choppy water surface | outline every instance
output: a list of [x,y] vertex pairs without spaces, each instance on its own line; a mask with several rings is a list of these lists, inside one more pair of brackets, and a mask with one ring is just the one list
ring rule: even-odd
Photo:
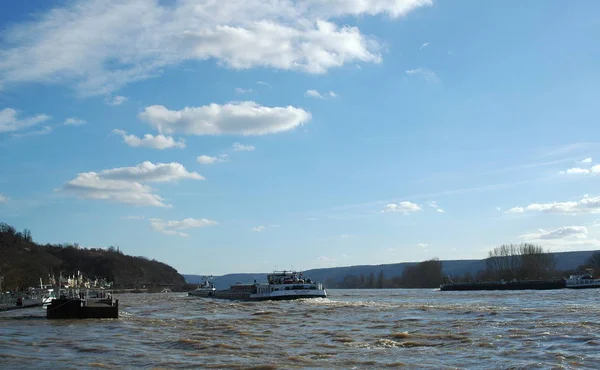
[[42,308],[20,310],[0,313],[0,368],[85,368],[96,367],[119,368],[238,368],[277,369],[300,368],[380,368],[405,366],[411,368],[598,368],[600,364],[600,288],[583,291],[442,292],[433,290],[329,290],[329,298],[282,302],[234,302],[191,297],[178,293],[120,295],[120,318],[116,320],[70,320],[48,321]]

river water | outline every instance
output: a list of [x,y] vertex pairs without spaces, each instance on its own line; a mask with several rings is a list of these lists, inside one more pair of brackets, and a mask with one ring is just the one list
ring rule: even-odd
[[183,293],[129,294],[118,295],[120,302],[120,318],[111,320],[47,320],[43,309],[39,308],[0,312],[0,368],[15,369],[147,368],[286,369],[292,368],[325,369],[329,368],[350,369],[406,368],[461,369],[555,368],[568,369],[600,368],[600,289],[582,290],[471,292],[444,292],[421,289],[377,290],[328,290],[329,298],[280,302],[236,302],[190,297]]

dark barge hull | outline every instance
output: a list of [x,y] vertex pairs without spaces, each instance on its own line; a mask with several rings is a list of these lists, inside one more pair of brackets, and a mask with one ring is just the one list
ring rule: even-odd
[[109,299],[94,301],[92,302],[80,299],[53,299],[51,303],[47,308],[47,319],[86,319],[93,318],[97,319],[108,318],[118,318],[118,300],[113,301]]
[[251,297],[250,293],[242,292],[218,291],[211,294],[201,295],[197,294],[188,296],[228,300],[247,301],[269,301],[292,300],[300,299],[319,298],[327,298],[326,294],[322,295],[283,295],[279,296],[259,297]]
[[562,289],[566,288],[564,280],[550,280],[546,281],[533,281],[499,282],[487,282],[465,283],[453,283],[440,286],[440,291],[466,291],[489,290],[545,290]]

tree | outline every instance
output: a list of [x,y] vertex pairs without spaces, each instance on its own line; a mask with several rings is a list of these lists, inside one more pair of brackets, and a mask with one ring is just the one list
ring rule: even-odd
[[598,272],[600,271],[600,251],[596,251],[587,259],[586,264],[586,265]]
[[385,278],[383,270],[381,270],[378,275],[376,286],[376,287],[380,289],[384,288],[385,282]]
[[502,279],[506,280],[519,279],[539,279],[548,277],[554,272],[555,268],[554,256],[548,251],[544,251],[541,246],[525,243],[518,245],[510,244],[497,247],[490,251],[486,260],[486,269],[483,276],[487,279]]

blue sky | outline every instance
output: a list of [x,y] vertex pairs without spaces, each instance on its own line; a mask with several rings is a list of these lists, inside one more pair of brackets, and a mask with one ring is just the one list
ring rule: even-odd
[[0,6],[0,219],[20,229],[31,228],[36,242],[75,242],[87,247],[119,246],[125,253],[164,261],[183,273],[216,274],[416,261],[437,257],[444,259],[483,258],[491,248],[504,243],[534,242],[554,251],[600,249],[600,214],[597,88],[600,84],[598,2],[528,1],[330,0],[248,1],[240,2],[132,0],[128,1],[4,2]]

